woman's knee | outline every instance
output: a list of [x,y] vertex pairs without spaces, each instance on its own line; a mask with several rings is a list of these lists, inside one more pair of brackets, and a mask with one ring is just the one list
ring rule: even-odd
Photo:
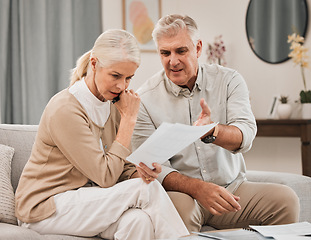
[[137,223],[138,225],[144,223],[145,223],[148,225],[152,225],[151,219],[150,219],[149,215],[142,210],[142,209],[137,208],[133,208],[126,211],[121,218],[125,221],[132,223],[130,224],[135,224]]
[[[137,209],[133,208],[128,210],[121,216],[118,229],[115,235],[115,239],[142,239],[146,237],[146,239],[153,239],[154,237],[154,229],[153,224],[148,214],[147,214],[141,209]],[[143,237],[143,238],[139,238],[139,237]]]
[[110,225],[107,229],[99,234],[101,238],[108,239],[122,240],[145,239],[154,239],[154,230],[153,225],[149,217],[145,212],[140,209],[130,208],[122,214],[118,220],[114,223]]

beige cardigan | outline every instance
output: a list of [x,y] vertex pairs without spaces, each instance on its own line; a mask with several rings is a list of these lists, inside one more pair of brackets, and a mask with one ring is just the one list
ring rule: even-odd
[[[53,196],[56,194],[82,187],[91,181],[104,188],[113,186],[116,183],[130,178],[135,171],[135,166],[124,160],[130,154],[129,150],[115,140],[120,120],[120,114],[113,104],[111,107],[111,113],[104,127],[102,128],[94,124],[89,118],[85,111],[75,97],[65,89],[54,96],[47,105],[41,118],[38,131],[31,155],[22,173],[16,193],[16,215],[19,220],[28,223],[40,221],[52,215],[56,211]],[[105,152],[104,155],[98,139],[101,138]]]

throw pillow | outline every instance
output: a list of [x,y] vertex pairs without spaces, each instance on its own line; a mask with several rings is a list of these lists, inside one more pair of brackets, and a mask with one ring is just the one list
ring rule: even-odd
[[15,200],[13,188],[11,182],[11,163],[14,153],[14,148],[4,145],[0,144],[0,222],[13,224],[17,225],[17,220],[15,216]]

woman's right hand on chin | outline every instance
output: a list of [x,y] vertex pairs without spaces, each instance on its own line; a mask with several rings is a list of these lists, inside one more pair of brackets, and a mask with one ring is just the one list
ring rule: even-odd
[[124,90],[120,95],[120,100],[115,103],[115,105],[119,111],[121,115],[121,117],[134,118],[136,119],[137,114],[138,114],[140,103],[140,98],[138,94],[136,93],[131,89],[132,90]]

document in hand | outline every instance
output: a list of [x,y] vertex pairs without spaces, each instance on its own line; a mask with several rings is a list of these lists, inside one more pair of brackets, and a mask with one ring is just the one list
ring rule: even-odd
[[152,163],[156,162],[160,164],[164,163],[170,158],[195,141],[215,127],[218,123],[213,123],[208,125],[202,126],[192,126],[176,123],[174,124],[165,122],[160,125],[152,135],[137,149],[131,155],[127,157],[127,160],[137,165],[141,162],[145,163],[149,168],[153,169]]

